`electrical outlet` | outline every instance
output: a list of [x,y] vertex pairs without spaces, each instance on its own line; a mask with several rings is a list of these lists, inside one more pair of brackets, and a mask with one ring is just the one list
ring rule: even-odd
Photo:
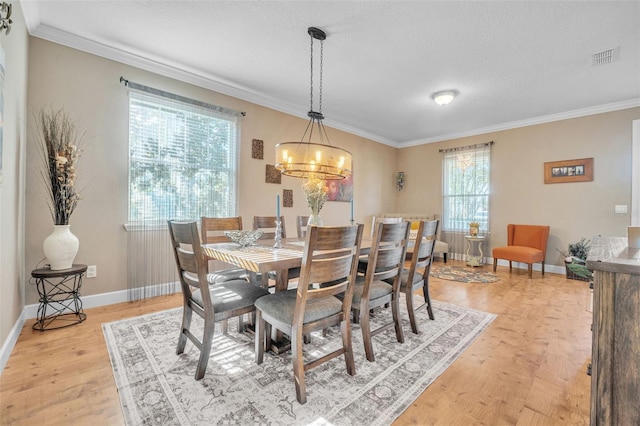
[[615,205],[614,210],[615,213],[618,214],[626,214],[627,212],[627,205]]
[[87,267],[87,278],[93,278],[97,276],[97,266],[95,265],[91,265]]

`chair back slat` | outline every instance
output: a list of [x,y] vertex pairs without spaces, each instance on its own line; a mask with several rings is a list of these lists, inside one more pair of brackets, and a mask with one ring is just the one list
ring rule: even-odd
[[201,217],[201,239],[203,243],[208,244],[227,242],[231,240],[223,233],[226,231],[243,230],[242,217],[227,217],[223,218],[205,217]]
[[279,218],[281,225],[281,234],[282,238],[287,238],[286,233],[285,220],[284,216],[276,217],[278,216],[253,216],[253,230],[261,230],[264,232],[260,238],[262,240],[271,240],[275,239],[276,223]]

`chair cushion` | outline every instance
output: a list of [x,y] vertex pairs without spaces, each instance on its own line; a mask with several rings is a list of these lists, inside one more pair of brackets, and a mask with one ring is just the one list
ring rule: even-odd
[[[220,283],[209,287],[212,303],[216,314],[252,306],[258,298],[269,295],[269,291],[243,280],[234,280]],[[191,297],[192,301],[204,308],[201,291],[198,289],[193,292]]]
[[[256,308],[263,312],[266,317],[270,317],[285,324],[291,324],[293,319],[293,314],[296,302],[296,289],[277,292],[261,298],[256,301]],[[311,322],[339,313],[342,309],[342,302],[337,298],[332,296],[325,298],[308,301],[305,310],[303,322],[305,324]]]
[[519,246],[506,246],[502,247],[495,247],[492,252],[494,259],[502,259],[512,261],[521,262],[529,264],[536,263],[544,261],[544,254],[542,250],[529,247]]
[[207,281],[211,284],[215,284],[227,281],[242,279],[246,281],[247,275],[247,271],[244,269],[239,268],[235,269],[231,269],[221,270],[210,273],[207,274]]
[[[374,300],[388,295],[392,293],[392,285],[382,281],[374,280],[371,284],[370,291],[370,295],[369,299]],[[356,306],[359,305],[363,294],[364,288],[365,276],[357,276],[353,296],[352,306]]]
[[[404,269],[401,276],[401,288],[406,288],[408,280],[409,271],[408,269]],[[412,286],[422,282],[423,278],[422,274],[419,273],[415,273],[413,277]],[[393,282],[392,279],[391,282]]]

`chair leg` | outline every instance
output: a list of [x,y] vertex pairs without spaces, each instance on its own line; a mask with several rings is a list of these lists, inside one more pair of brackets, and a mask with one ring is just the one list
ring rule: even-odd
[[352,316],[352,321],[354,324],[358,324],[360,320],[359,318],[360,316],[360,309],[358,308],[353,308],[352,311],[353,315]]
[[341,322],[340,326],[343,343],[343,348],[345,352],[345,358],[347,373],[352,376],[356,375],[356,371],[354,359],[352,346],[351,325],[348,318]]
[[509,261],[509,270],[511,274],[512,271],[512,261]]
[[532,277],[532,264],[528,264],[528,278],[531,279]]
[[203,339],[202,344],[201,351],[195,375],[195,381],[202,379],[205,373],[207,366],[211,349],[212,342],[214,334],[215,326],[215,322],[212,320],[205,320],[204,329]]
[[262,319],[261,311],[256,309],[255,330],[255,360],[256,364],[263,364],[265,345],[265,323]]
[[238,318],[238,324],[237,329],[238,333],[241,333],[245,331],[244,319],[244,315],[239,315]]
[[443,257],[445,265],[447,262],[447,253],[443,253]]
[[494,258],[493,263],[493,271],[495,274],[497,267],[498,259],[496,258]]
[[228,334],[228,320],[225,320],[221,321],[221,331],[224,335]]
[[373,350],[371,331],[370,325],[369,310],[367,309],[360,309],[361,315],[360,321],[363,338],[363,342],[365,350],[366,357],[368,361],[373,362],[375,361],[375,358]]
[[434,321],[434,316],[431,302],[429,289],[428,282],[425,281],[424,285],[423,286],[423,293],[427,310],[428,312],[429,318]]
[[184,331],[189,329],[190,327],[192,315],[192,310],[189,306],[185,304],[183,308],[183,315],[181,328],[176,353],[178,355],[183,353],[186,345],[187,340],[187,336]]
[[542,274],[544,277],[545,271],[545,263],[543,259],[541,266],[542,266]]
[[292,360],[296,392],[297,399],[300,404],[306,404],[306,388],[304,374],[304,362],[302,350],[302,335],[301,331],[298,327],[294,326],[291,332],[291,342]]
[[412,332],[415,334],[420,334],[418,329],[417,324],[413,302],[413,293],[411,289],[406,292],[406,299],[407,309],[410,321]]
[[404,338],[399,311],[399,298],[397,294],[396,294],[391,302],[393,319],[395,328],[397,341],[400,343],[404,343]]

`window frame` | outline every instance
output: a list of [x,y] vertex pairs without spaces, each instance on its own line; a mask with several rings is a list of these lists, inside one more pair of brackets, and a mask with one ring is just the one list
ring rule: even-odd
[[[128,138],[127,221],[125,228],[132,231],[139,230],[167,229],[167,219],[199,221],[201,216],[234,217],[238,213],[240,152],[240,118],[236,115],[225,113],[223,108],[214,106],[207,108],[207,104],[198,101],[184,102],[185,98],[176,99],[136,90],[129,90],[128,107]],[[173,198],[180,199],[192,197],[191,189],[199,186],[182,183],[174,183],[176,178],[181,182],[188,173],[183,170],[185,164],[191,165],[192,180],[197,180],[197,175],[203,174],[211,180],[219,176],[223,177],[211,187],[224,185],[225,191],[211,189],[209,196],[221,195],[223,207],[213,211],[220,203],[210,202],[211,207],[207,208],[207,202],[202,201],[208,194],[199,194],[200,203],[184,216],[169,213],[154,217],[145,218],[135,214],[133,206],[135,194],[133,172],[136,150],[134,129],[132,122],[135,118],[134,103],[137,108],[144,108],[146,103],[150,110],[155,110],[163,124],[157,124],[161,128],[171,121],[184,120],[182,133],[178,132],[161,134],[160,130],[156,129],[157,134],[152,131],[148,134],[157,136],[154,146],[157,151],[165,146],[182,144],[183,161],[169,160],[164,159],[156,164],[167,168],[170,182],[169,189],[174,190]],[[211,121],[220,121],[226,126],[231,126],[224,139],[228,147],[221,150],[210,130],[217,127]],[[192,153],[196,144],[200,144],[197,148],[207,148],[209,153],[223,157],[214,157],[223,161],[205,160],[211,166],[198,169],[199,162],[193,161],[203,157]],[[190,143],[188,127],[208,120],[208,132],[197,142]],[[181,212],[186,211],[180,208],[180,202],[169,205],[164,201],[152,203],[165,209],[176,209]],[[181,186],[187,188],[188,195],[184,195],[176,189]],[[223,167],[215,167],[221,163],[226,165]],[[148,160],[149,165],[157,160]],[[143,119],[142,113],[137,116]],[[152,185],[158,185],[156,180]]]

